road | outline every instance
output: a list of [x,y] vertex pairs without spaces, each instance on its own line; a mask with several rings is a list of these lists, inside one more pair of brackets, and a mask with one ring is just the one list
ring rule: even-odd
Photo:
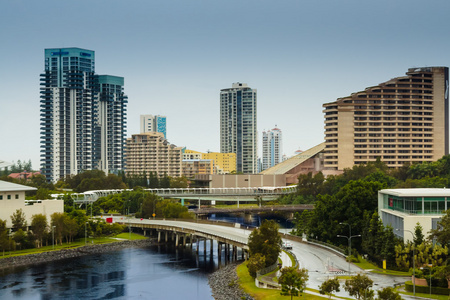
[[[309,279],[307,285],[308,288],[318,289],[318,288],[324,281],[337,275],[348,275],[349,267],[352,276],[358,273],[364,273],[370,277],[374,282],[374,291],[386,287],[392,287],[396,283],[402,283],[411,279],[408,277],[403,277],[384,275],[367,272],[352,264],[350,264],[342,257],[326,249],[312,245],[298,242],[291,241],[293,247],[292,251],[296,256],[299,262],[299,267],[308,269]],[[351,298],[343,288],[344,281],[341,281],[341,291],[335,294],[338,296],[347,297]]]

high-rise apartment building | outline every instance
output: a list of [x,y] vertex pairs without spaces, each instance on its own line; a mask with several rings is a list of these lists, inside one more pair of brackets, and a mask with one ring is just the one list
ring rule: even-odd
[[265,170],[281,162],[282,160],[282,131],[276,127],[271,130],[265,131],[262,132],[262,148],[263,152],[262,161],[262,170]]
[[236,170],[236,153],[226,153],[210,152],[204,153],[192,150],[185,149],[183,153],[183,160],[213,160],[213,172],[210,174],[228,174]]
[[423,68],[410,68],[405,76],[395,78],[351,95],[323,105],[325,116],[325,139],[326,143],[324,167],[331,170],[342,170],[346,168],[350,168],[354,165],[373,161],[379,158],[391,168],[397,168],[406,163],[425,162],[435,161],[449,153],[448,67],[425,67]]
[[151,171],[161,177],[163,176],[180,177],[182,174],[182,148],[171,144],[165,139],[163,133],[155,132],[146,132],[148,133],[135,134],[130,138],[127,139],[125,156],[126,164],[125,170],[127,174],[134,175],[141,175],[145,173],[149,176]]
[[257,90],[249,87],[244,83],[233,83],[231,88],[222,89],[220,93],[220,144],[222,153],[236,153],[236,171],[248,174],[257,173]]
[[41,170],[47,179],[54,182],[68,175],[78,174],[81,170],[100,169],[107,172],[123,169],[123,151],[126,123],[126,108],[127,98],[124,94],[122,77],[95,74],[95,52],[90,50],[75,48],[58,48],[56,49],[45,49],[45,69],[41,77],[41,97],[40,101],[41,115]]
[[164,138],[167,138],[166,133],[166,118],[165,116],[155,115],[141,115],[140,118],[140,123],[141,133],[150,132],[160,132],[164,134]]

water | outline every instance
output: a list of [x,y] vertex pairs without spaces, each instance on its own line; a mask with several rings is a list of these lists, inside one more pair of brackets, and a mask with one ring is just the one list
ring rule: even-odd
[[12,273],[0,275],[0,299],[109,299],[213,299],[211,289],[208,284],[207,275],[219,267],[216,250],[211,258],[208,244],[207,258],[203,257],[202,246],[200,248],[200,256],[195,256],[195,246],[193,253],[189,248],[177,250],[168,246],[155,246],[140,249],[130,248],[104,254],[80,257],[74,259],[54,262],[16,270]]

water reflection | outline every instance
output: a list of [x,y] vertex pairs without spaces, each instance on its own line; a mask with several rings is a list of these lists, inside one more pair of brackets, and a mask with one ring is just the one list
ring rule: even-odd
[[200,242],[199,255],[196,255],[196,246],[176,249],[172,246],[154,246],[143,249],[136,249],[132,248],[105,254],[89,256],[55,262],[16,270],[0,277],[0,299],[145,299],[212,299],[210,288],[207,281],[207,274],[218,268],[223,262],[217,261],[217,246],[215,242],[214,252],[210,252],[210,243],[208,240],[206,255],[203,250],[203,242]]

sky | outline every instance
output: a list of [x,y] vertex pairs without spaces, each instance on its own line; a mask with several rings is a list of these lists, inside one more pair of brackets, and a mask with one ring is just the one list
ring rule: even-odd
[[12,162],[31,159],[34,169],[39,169],[40,147],[39,76],[44,70],[44,48],[77,47],[96,51],[96,73],[125,77],[125,92],[128,97],[127,137],[139,133],[139,115],[144,114],[158,114],[167,116],[167,138],[173,144],[194,150],[220,152],[220,126],[219,94],[221,89],[228,88],[235,82],[242,82],[257,90],[257,109],[258,147],[261,154],[261,131],[279,127],[283,133],[283,153],[290,157],[297,149],[306,150],[324,141],[324,117],[321,105],[404,74],[411,67],[450,66],[449,12],[450,0],[382,0],[372,1],[350,0],[288,0],[284,1],[248,0],[189,0],[82,0],[72,1],[50,0],[1,0],[0,6],[0,160]]

